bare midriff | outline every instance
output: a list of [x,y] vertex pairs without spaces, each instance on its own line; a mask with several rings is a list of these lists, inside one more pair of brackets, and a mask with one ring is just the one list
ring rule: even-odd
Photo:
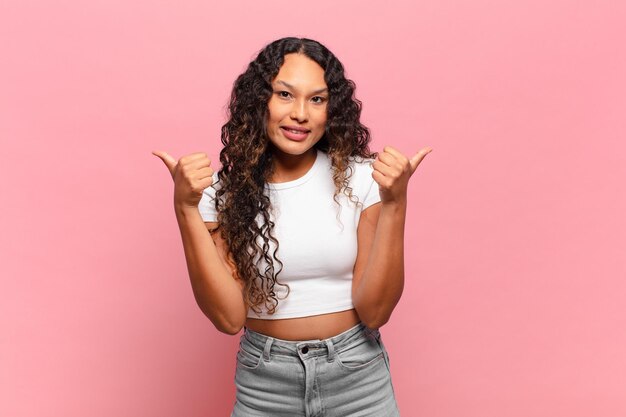
[[271,320],[263,319],[247,318],[245,326],[250,329],[262,334],[270,336],[279,339],[294,341],[319,339],[321,340],[329,338],[341,333],[353,327],[361,321],[355,309],[345,311],[304,317]]

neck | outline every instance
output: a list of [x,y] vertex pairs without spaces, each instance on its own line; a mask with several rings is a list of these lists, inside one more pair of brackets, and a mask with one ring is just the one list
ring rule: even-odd
[[301,155],[294,155],[286,154],[275,149],[273,151],[273,171],[269,182],[276,183],[287,182],[302,177],[313,165],[316,159],[317,151],[314,147],[308,150],[308,151]]

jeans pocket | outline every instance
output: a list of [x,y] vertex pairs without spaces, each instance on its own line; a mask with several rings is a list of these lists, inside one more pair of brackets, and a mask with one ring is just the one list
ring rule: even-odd
[[380,346],[375,339],[367,338],[359,338],[356,342],[351,344],[344,348],[336,352],[337,361],[342,368],[350,370],[358,370],[374,366],[378,363],[384,360],[384,353]]
[[256,369],[259,365],[263,356],[263,352],[253,345],[242,336],[237,354],[237,364],[244,368],[249,369]]

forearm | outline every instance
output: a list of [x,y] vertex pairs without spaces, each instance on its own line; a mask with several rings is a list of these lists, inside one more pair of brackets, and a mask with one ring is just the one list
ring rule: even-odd
[[389,319],[402,294],[404,283],[404,229],[406,214],[406,202],[401,203],[382,204],[371,251],[356,292],[356,301],[357,311],[363,322],[372,328],[378,328],[385,324]]
[[203,221],[197,208],[187,208],[175,207],[176,216],[180,231],[189,275],[195,299],[201,310],[222,333],[235,334],[239,331],[245,322],[246,314],[245,304],[240,286],[221,260],[214,242]]

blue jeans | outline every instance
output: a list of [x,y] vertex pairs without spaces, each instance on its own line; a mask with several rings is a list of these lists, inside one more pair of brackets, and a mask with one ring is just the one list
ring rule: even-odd
[[245,327],[240,339],[235,378],[236,400],[231,417],[332,417],[354,417],[358,416],[393,417],[399,416],[390,374],[389,358],[384,346],[378,329],[369,329],[362,322],[348,330],[325,340],[288,341],[267,336]]

